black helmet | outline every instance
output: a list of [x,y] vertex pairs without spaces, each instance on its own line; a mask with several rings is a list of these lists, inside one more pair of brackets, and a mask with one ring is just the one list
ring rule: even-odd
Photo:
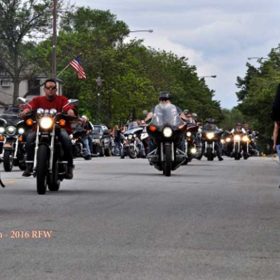
[[169,100],[171,99],[171,95],[170,92],[166,91],[161,91],[159,95],[159,99],[160,101]]

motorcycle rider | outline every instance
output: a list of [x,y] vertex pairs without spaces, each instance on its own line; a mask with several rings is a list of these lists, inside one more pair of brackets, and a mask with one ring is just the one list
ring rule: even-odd
[[[40,96],[34,97],[24,108],[22,112],[20,112],[19,116],[24,119],[30,112],[39,108],[46,109],[50,109],[54,108],[59,112],[65,111],[69,116],[75,117],[74,107],[70,105],[67,105],[68,101],[66,97],[61,95],[57,95],[56,79],[49,78],[44,83],[44,90],[45,96]],[[66,179],[73,179],[73,169],[74,167],[73,162],[72,145],[68,133],[71,133],[71,127],[69,123],[65,130],[61,128],[58,136],[61,142],[63,148],[65,152],[65,159],[68,163],[68,171],[65,176]],[[22,176],[28,177],[31,176],[33,169],[34,149],[34,145],[36,134],[35,130],[30,130],[27,136],[25,148],[26,150],[26,169],[23,173]]]
[[90,136],[90,134],[92,131],[92,126],[89,121],[88,117],[86,115],[82,115],[82,116],[80,119],[80,125],[83,130],[83,132],[81,138],[83,145],[83,155],[84,159],[89,160],[91,160],[91,150],[92,140]]
[[184,114],[188,124],[191,124],[195,125],[196,123],[195,119],[194,119],[192,114],[189,110],[186,114],[184,109]]
[[232,134],[237,133],[247,134],[246,130],[242,127],[242,124],[238,122],[239,123],[236,123],[235,129],[234,127],[231,131]]
[[203,131],[212,131],[219,135],[219,141],[216,141],[215,144],[215,149],[217,153],[217,156],[220,162],[221,161],[223,160],[222,153],[222,145],[220,139],[221,133],[222,135],[222,130],[217,127],[215,119],[211,118],[208,118],[202,128]]
[[[167,91],[161,91],[159,94],[159,102],[157,106],[165,105],[168,104],[172,104],[171,99],[171,93]],[[187,122],[187,120],[185,115],[183,111],[177,106],[175,106],[176,108],[176,112],[181,118],[184,122]],[[148,113],[145,119],[145,122],[147,122],[151,120],[152,118],[156,107],[154,107],[152,111]],[[181,138],[180,144],[178,148],[183,151],[185,151],[185,142],[184,137]],[[150,142],[149,152],[150,152],[156,148],[156,147],[152,140]]]

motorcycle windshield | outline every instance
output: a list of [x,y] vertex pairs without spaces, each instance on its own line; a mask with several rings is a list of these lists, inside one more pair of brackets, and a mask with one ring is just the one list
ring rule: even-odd
[[177,127],[183,124],[185,124],[184,123],[180,117],[176,106],[172,104],[159,104],[155,107],[153,117],[151,121],[154,125],[161,127],[166,126]]

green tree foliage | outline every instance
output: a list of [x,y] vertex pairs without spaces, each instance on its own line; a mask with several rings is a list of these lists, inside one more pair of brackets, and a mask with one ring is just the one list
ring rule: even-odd
[[26,1],[18,0],[0,0],[0,49],[1,55],[0,62],[0,66],[11,78],[14,85],[13,102],[14,104],[19,93],[19,84],[21,80],[28,78],[32,75],[33,72],[38,69],[34,66],[30,67],[30,58],[34,52],[35,42],[30,39],[37,33],[46,33],[47,28],[49,27],[50,17],[49,9],[51,8],[52,0],[43,0],[39,1],[33,0]]
[[258,130],[263,137],[263,142],[270,142],[273,128],[273,123],[271,117],[272,105],[275,95],[277,87],[280,82],[280,47],[271,50],[271,51],[266,59],[258,59],[259,67],[256,68],[249,64],[247,64],[248,69],[245,78],[238,78],[237,85],[241,90],[236,94],[241,102],[237,107],[249,121],[254,130]]
[[235,127],[237,123],[243,123],[247,122],[247,120],[239,109],[235,107],[236,108],[230,109],[232,110],[226,109],[222,109],[223,117],[225,118],[221,121],[220,125],[223,129],[228,130],[230,130]]
[[[203,119],[210,116],[222,120],[222,114],[219,102],[213,100],[214,91],[209,90],[203,79],[199,79],[196,73],[196,68],[188,63],[187,59],[178,57],[174,54],[145,47],[141,40],[124,41],[129,32],[129,28],[124,22],[120,21],[108,11],[92,10],[88,8],[78,8],[74,11],[67,12],[61,23],[61,27],[57,39],[57,65],[59,78],[64,81],[63,92],[66,96],[80,99],[80,112],[86,114],[95,122],[103,122],[109,125],[120,122],[124,122],[131,118],[144,118],[143,110],[149,111],[158,101],[158,93],[162,90],[170,90],[173,96],[173,102],[183,109],[187,108],[195,112]],[[46,72],[50,65],[46,64],[51,54],[50,39],[38,44],[36,62],[45,67],[41,70]],[[87,79],[82,81],[77,79],[75,72],[69,67],[61,72],[77,54],[81,54],[81,61],[87,75]],[[102,86],[95,82],[99,76],[102,80]]]

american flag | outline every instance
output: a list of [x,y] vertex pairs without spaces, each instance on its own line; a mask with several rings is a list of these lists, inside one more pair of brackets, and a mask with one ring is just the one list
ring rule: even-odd
[[80,60],[79,56],[73,59],[73,60],[69,62],[69,64],[74,70],[77,73],[78,79],[84,80],[82,79],[86,79],[86,74],[84,69],[80,62]]

